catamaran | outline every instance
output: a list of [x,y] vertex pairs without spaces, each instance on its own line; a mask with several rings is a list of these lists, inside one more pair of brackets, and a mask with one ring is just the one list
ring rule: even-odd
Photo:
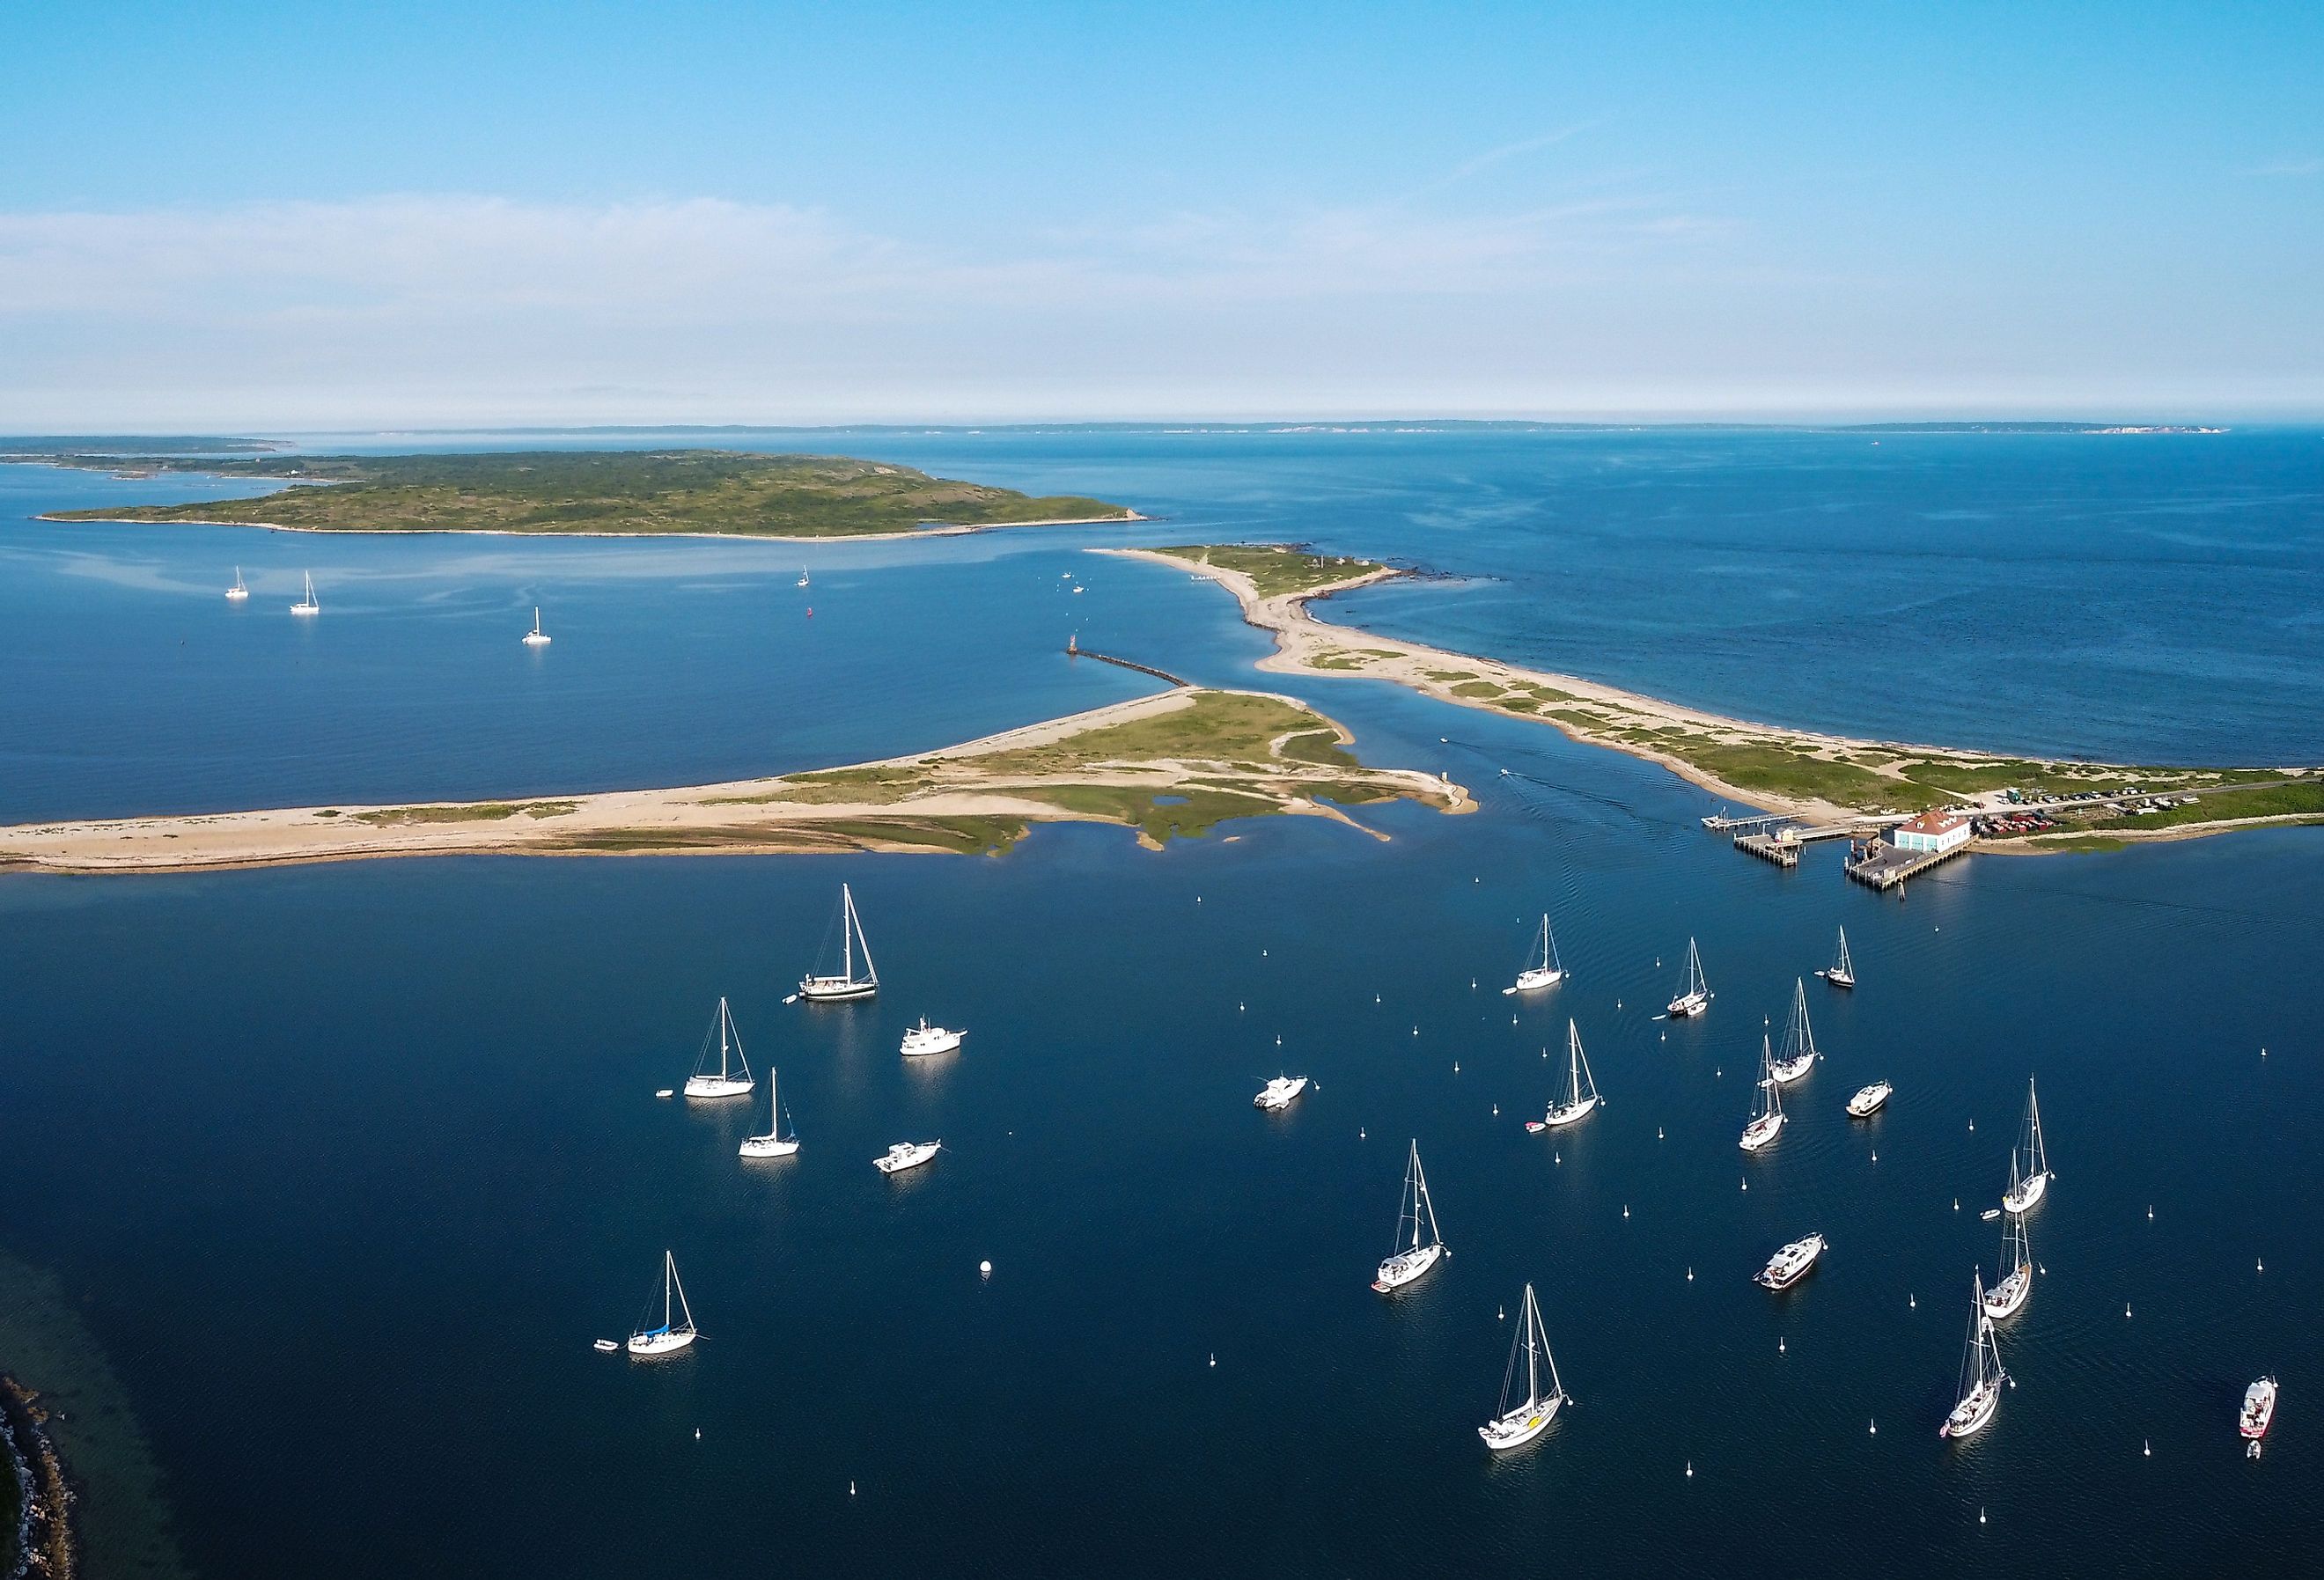
[[[721,1098],[745,1095],[753,1090],[755,1083],[748,1068],[725,998],[722,996],[712,1029],[706,1034],[694,1070],[683,1087],[684,1095],[689,1098]],[[714,1037],[717,1044],[718,1061],[715,1074],[709,1071],[710,1046]]]
[[923,1015],[916,1026],[907,1030],[901,1040],[900,1052],[904,1058],[920,1058],[957,1050],[965,1034],[964,1030],[953,1030],[933,1025]]
[[1844,988],[1851,988],[1857,984],[1843,927],[1839,929],[1838,950],[1834,963],[1831,967],[1818,972],[1831,985]]
[[1590,1072],[1574,1022],[1569,1019],[1569,1091],[1563,1101],[1553,1104],[1547,1110],[1541,1123],[1543,1129],[1560,1128],[1578,1122],[1588,1115],[1600,1102]]
[[290,606],[290,612],[298,615],[313,615],[319,613],[319,605],[316,597],[310,573],[307,573],[305,578],[305,591],[301,601]]
[[554,641],[541,630],[540,610],[536,605],[535,612],[535,624],[533,629],[521,639],[524,645],[532,646],[546,645]]
[[[1497,1415],[1479,1429],[1480,1437],[1495,1451],[1511,1450],[1533,1440],[1552,1422],[1560,1407],[1571,1399],[1563,1390],[1548,1344],[1532,1284],[1525,1287],[1520,1324],[1514,1337]],[[1519,1355],[1523,1355],[1527,1382],[1524,1397],[1511,1404]],[[1552,1386],[1545,1393],[1540,1387],[1540,1372],[1546,1366]]]
[[[810,1002],[843,1001],[872,996],[878,988],[876,971],[852,897],[852,890],[844,882],[839,920],[843,936],[843,970],[837,975],[809,974],[801,980],[798,995]],[[857,956],[861,956],[861,974],[857,968]]]
[[[1395,1251],[1380,1264],[1372,1289],[1384,1294],[1423,1277],[1450,1251],[1442,1242],[1415,1139],[1408,1153],[1407,1172],[1400,1202]],[[1405,1228],[1408,1222],[1410,1228],[1408,1241]]]
[[873,1166],[884,1173],[891,1175],[923,1165],[934,1158],[942,1146],[941,1140],[926,1142],[908,1142],[892,1144],[884,1155],[873,1160]]
[[230,601],[240,601],[247,599],[249,592],[238,565],[235,568],[235,580],[234,586],[226,591],[225,596]]
[[748,1159],[791,1157],[800,1150],[800,1143],[795,1132],[788,1136],[783,1133],[789,1121],[787,1106],[780,1102],[777,1072],[770,1067],[770,1132],[746,1138],[740,1144],[739,1156]]
[[634,1357],[653,1357],[673,1354],[691,1345],[697,1335],[674,1262],[674,1254],[666,1250],[664,1274],[664,1313],[661,1324],[650,1327],[650,1300],[638,1329],[627,1340],[627,1352]]
[[1893,1094],[1893,1084],[1884,1080],[1876,1082],[1859,1089],[1847,1103],[1847,1111],[1852,1117],[1866,1118],[1879,1111]]
[[1696,941],[1690,938],[1687,957],[1686,976],[1681,991],[1667,1005],[1667,1014],[1672,1019],[1685,1018],[1703,1012],[1712,996],[1703,974]]
[[2013,1181],[2002,1202],[2010,1214],[2022,1214],[2042,1201],[2052,1175],[2047,1166],[2046,1154],[2033,1079],[2029,1077],[2027,1107],[2019,1139],[2012,1158]]
[[1254,1106],[1272,1112],[1283,1110],[1303,1094],[1308,1084],[1307,1076],[1293,1077],[1279,1076],[1268,1080],[1254,1099]]
[[1756,1093],[1754,1112],[1743,1131],[1739,1144],[1746,1152],[1755,1152],[1775,1139],[1786,1120],[1780,1104],[1779,1086],[1771,1074],[1772,1056],[1768,1039],[1763,1032],[1763,1054],[1759,1075],[1755,1086]]
[[2024,1218],[2016,1214],[2007,1215],[1997,1282],[1983,1294],[1983,1309],[1987,1317],[1997,1322],[2006,1319],[2021,1309],[2029,1297],[2034,1270]]
[[1562,980],[1563,974],[1561,961],[1556,951],[1548,915],[1545,913],[1542,921],[1538,962],[1529,965],[1518,974],[1513,986],[1502,990],[1505,995],[1537,991],[1555,985]]
[[1815,1264],[1827,1247],[1827,1242],[1820,1233],[1812,1233],[1780,1248],[1759,1272],[1754,1276],[1754,1281],[1771,1291],[1786,1289],[1804,1276]]
[[1787,1025],[1784,1054],[1770,1063],[1769,1075],[1778,1085],[1787,1085],[1808,1075],[1820,1056],[1814,1045],[1804,997],[1803,980],[1795,979],[1795,995]]
[[2008,1377],[2000,1362],[1993,1323],[1986,1309],[1980,1274],[1973,1274],[1972,1319],[1962,1367],[1960,1399],[1939,1430],[1942,1437],[1960,1438],[1973,1434],[1990,1422],[1997,1409],[2001,1391]]
[[2278,1382],[2272,1374],[2256,1379],[2246,1391],[2239,1417],[2239,1432],[2242,1437],[2255,1445],[2269,1430],[2278,1395]]

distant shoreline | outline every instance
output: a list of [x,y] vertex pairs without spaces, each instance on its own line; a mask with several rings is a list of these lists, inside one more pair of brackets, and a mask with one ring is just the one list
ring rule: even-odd
[[499,528],[340,528],[190,518],[166,519],[40,513],[30,519],[59,524],[124,524],[152,527],[205,525],[328,536],[419,537],[434,536],[546,539],[578,538],[652,540],[662,539],[810,544],[909,541],[979,533],[1012,528],[1142,522],[1157,520],[1132,510],[1115,515],[1059,518],[971,524],[940,523],[909,531],[845,534],[789,534],[683,531],[625,531],[597,530],[563,530],[520,531]]

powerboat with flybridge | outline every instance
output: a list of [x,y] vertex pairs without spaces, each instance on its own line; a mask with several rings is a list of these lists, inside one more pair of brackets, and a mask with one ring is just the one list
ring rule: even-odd
[[638,1328],[627,1339],[627,1351],[632,1357],[648,1358],[672,1354],[691,1345],[698,1335],[680,1281],[675,1269],[674,1254],[666,1249],[663,1286],[664,1311],[659,1324],[651,1326],[650,1301]]
[[1771,1075],[1772,1057],[1768,1039],[1763,1032],[1763,1055],[1758,1077],[1755,1085],[1756,1096],[1753,1113],[1743,1130],[1739,1143],[1743,1150],[1755,1153],[1775,1140],[1786,1121],[1781,1107],[1779,1085]]
[[2052,1176],[2047,1166],[2046,1154],[2034,1082],[2029,1076],[2028,1100],[2018,1141],[2012,1154],[2013,1182],[2002,1203],[2011,1214],[2022,1214],[2039,1203],[2046,1193],[2046,1187]]
[[902,1056],[908,1058],[932,1056],[959,1049],[965,1034],[964,1030],[953,1030],[933,1025],[923,1015],[916,1026],[907,1030],[901,1040],[900,1050]]
[[1666,1012],[1671,1019],[1686,1018],[1704,1012],[1712,995],[1704,976],[1695,939],[1690,937],[1688,947],[1686,975],[1680,992],[1668,1003]]
[[1960,1400],[1939,1429],[1941,1437],[1957,1439],[1974,1434],[1990,1422],[1996,1413],[2002,1387],[2009,1379],[1999,1360],[1995,1326],[1986,1309],[1981,1275],[1973,1273],[1972,1318],[1963,1362]]
[[1786,1028],[1785,1041],[1782,1054],[1770,1061],[1768,1075],[1777,1085],[1788,1085],[1803,1077],[1810,1073],[1820,1056],[1814,1045],[1805,1001],[1803,981],[1795,978],[1795,994]]
[[1384,1294],[1417,1280],[1433,1269],[1450,1250],[1443,1243],[1433,1210],[1433,1205],[1415,1140],[1409,1150],[1407,1170],[1400,1203],[1395,1250],[1379,1266],[1372,1289]]
[[[798,996],[812,1003],[844,1001],[870,997],[876,993],[879,981],[848,884],[843,883],[842,896],[836,922],[843,939],[843,959],[838,975],[811,973],[801,979]],[[824,947],[827,950],[828,931]]]
[[1600,1097],[1590,1072],[1574,1022],[1569,1019],[1569,1090],[1563,1100],[1552,1104],[1537,1125],[1528,1123],[1528,1130],[1562,1128],[1582,1120],[1600,1104]]
[[800,1145],[794,1128],[789,1135],[784,1135],[785,1129],[791,1129],[787,1106],[780,1101],[777,1071],[770,1067],[770,1131],[765,1134],[747,1137],[740,1144],[738,1156],[746,1159],[789,1157],[798,1152]]
[[1308,1077],[1279,1076],[1268,1080],[1254,1099],[1254,1105],[1266,1111],[1277,1112],[1285,1109],[1304,1093],[1308,1084]]
[[[1525,1286],[1520,1322],[1513,1342],[1497,1415],[1477,1431],[1494,1452],[1511,1450],[1530,1442],[1550,1425],[1561,1406],[1571,1400],[1562,1387],[1548,1345],[1533,1286]],[[1523,1397],[1514,1397],[1521,1357],[1526,1383]],[[1541,1374],[1545,1367],[1550,1385],[1545,1392],[1541,1387]]]
[[2278,1395],[2278,1381],[2272,1374],[2261,1377],[2251,1383],[2245,1395],[2239,1415],[2238,1427],[2240,1436],[2252,1444],[2255,1454],[2260,1441],[2269,1430]]
[[925,1142],[907,1142],[892,1144],[884,1155],[873,1160],[874,1166],[885,1174],[893,1175],[925,1164],[934,1158],[942,1146],[941,1140]]
[[1505,995],[1539,991],[1555,985],[1563,976],[1562,963],[1557,954],[1548,916],[1545,912],[1542,919],[1538,955],[1538,959],[1531,962],[1518,974],[1512,986],[1502,990]]
[[1780,1248],[1753,1280],[1766,1289],[1780,1291],[1788,1289],[1811,1270],[1828,1245],[1821,1233],[1812,1233]]
[[1882,1079],[1861,1088],[1847,1102],[1847,1111],[1852,1117],[1868,1118],[1883,1107],[1893,1093],[1893,1085]]
[[1838,950],[1833,966],[1818,972],[1831,985],[1842,988],[1853,988],[1857,984],[1844,929],[1842,926],[1839,930]]
[[2022,1308],[2029,1297],[2035,1269],[2033,1261],[2024,1216],[2007,1214],[1997,1283],[1984,1292],[1983,1305],[1986,1315],[1996,1322],[2006,1320]]
[[[682,1089],[687,1098],[711,1099],[743,1095],[754,1089],[755,1084],[747,1065],[725,997],[721,997],[713,1026],[706,1035],[695,1068]],[[717,1067],[715,1074],[709,1067],[711,1043],[715,1039],[717,1046]]]

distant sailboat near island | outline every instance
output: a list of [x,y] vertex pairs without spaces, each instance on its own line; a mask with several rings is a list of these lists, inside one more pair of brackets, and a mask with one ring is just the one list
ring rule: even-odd
[[1842,926],[1839,930],[1837,952],[1833,965],[1816,973],[1831,985],[1842,988],[1853,988],[1857,981],[1844,929]]
[[250,595],[238,565],[235,568],[235,577],[234,585],[226,590],[224,596],[230,601],[240,601],[246,600]]
[[[726,998],[721,997],[712,1029],[706,1033],[693,1072],[682,1088],[685,1097],[708,1099],[743,1095],[754,1089],[755,1082],[750,1072],[733,1026]],[[709,1067],[710,1046],[714,1039],[717,1046],[717,1067],[714,1073]]]
[[536,647],[549,644],[553,639],[542,631],[540,607],[535,605],[535,622],[533,629],[521,639],[524,645]]
[[851,887],[843,882],[838,921],[844,945],[841,969],[837,975],[812,973],[802,978],[796,996],[812,1003],[844,1001],[874,996],[878,988],[877,975],[853,899]]
[[290,606],[290,612],[297,615],[314,615],[319,614],[319,604],[317,598],[310,572],[305,574],[305,591],[300,601]]
[[1696,940],[1690,937],[1687,954],[1686,975],[1680,992],[1668,1004],[1666,1012],[1671,1019],[1686,1018],[1704,1012],[1711,997],[1702,969]]
[[1559,983],[1564,975],[1555,947],[1548,916],[1545,912],[1542,919],[1538,959],[1521,970],[1513,985],[1502,990],[1505,996],[1545,989]]

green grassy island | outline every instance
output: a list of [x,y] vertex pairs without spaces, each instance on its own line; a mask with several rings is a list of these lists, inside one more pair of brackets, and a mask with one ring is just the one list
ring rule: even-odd
[[786,538],[845,537],[913,532],[929,525],[971,528],[1056,522],[1139,519],[1123,506],[1082,496],[1031,496],[1009,489],[930,476],[917,469],[850,457],[681,449],[645,451],[550,451],[444,455],[198,457],[86,453],[40,457],[56,464],[148,476],[176,472],[281,482],[291,486],[255,497],[51,513],[46,520],[226,522],[328,531],[483,531],[532,534],[706,534]]

